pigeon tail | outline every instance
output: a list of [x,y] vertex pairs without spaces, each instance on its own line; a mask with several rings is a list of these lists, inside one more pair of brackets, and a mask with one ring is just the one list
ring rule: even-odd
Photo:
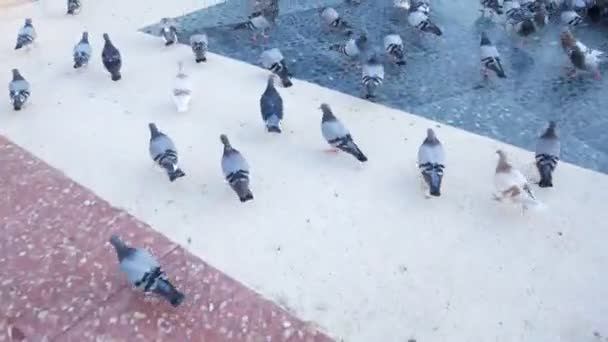
[[281,131],[280,127],[273,125],[267,125],[267,131],[271,133],[278,133],[278,134],[282,133],[282,129]]
[[282,133],[282,131],[280,127],[280,122],[281,120],[279,116],[275,115],[270,115],[265,121],[266,127],[268,132],[275,133]]
[[440,195],[441,180],[442,180],[441,176],[434,172],[430,175],[430,180],[429,184],[430,190],[430,195],[432,196],[439,197]]
[[121,80],[122,77],[120,72],[117,71],[113,73],[112,72],[111,77],[112,81],[117,81]]
[[115,234],[111,236],[109,241],[116,251],[119,262],[120,262],[125,258],[131,253],[131,248],[124,243],[120,238],[119,236]]
[[172,182],[179,178],[184,177],[186,174],[179,168],[175,165],[168,165],[166,168],[170,181]]
[[249,24],[249,22],[247,21],[245,22],[239,23],[234,26],[233,28],[234,30],[238,30],[247,29]]
[[203,56],[204,57],[196,57],[195,60],[196,63],[205,62],[207,61],[207,58]]
[[553,187],[552,178],[552,168],[550,164],[545,164],[543,165],[538,165],[538,167],[539,173],[541,178],[539,183],[539,187],[544,188],[549,187]]
[[185,295],[177,290],[171,283],[169,280],[162,278],[158,278],[156,282],[154,289],[153,287],[153,292],[161,296],[166,299],[175,307],[179,306],[183,301],[185,299]]
[[233,184],[233,188],[235,192],[236,192],[238,196],[240,201],[243,202],[243,203],[254,199],[253,193],[252,192],[249,188],[248,180],[242,179]]
[[442,36],[442,32],[440,28],[432,22],[428,21],[428,23],[423,29],[423,31],[429,32],[434,34],[438,36]]

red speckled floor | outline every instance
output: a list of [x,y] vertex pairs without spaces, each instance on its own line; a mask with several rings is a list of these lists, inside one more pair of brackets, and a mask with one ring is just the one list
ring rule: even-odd
[[[270,342],[279,341],[332,341],[328,337],[316,331],[313,325],[301,321],[181,248],[133,217],[111,205],[0,135],[0,341],[218,341]],[[186,301],[178,308],[171,307],[168,303],[132,290],[118,269],[115,253],[107,241],[114,232],[131,244],[148,248],[157,256],[176,286],[186,294]]]

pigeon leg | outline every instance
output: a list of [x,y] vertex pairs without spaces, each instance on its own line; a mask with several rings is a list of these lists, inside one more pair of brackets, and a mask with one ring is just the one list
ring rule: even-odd
[[336,148],[332,148],[334,147],[324,150],[324,152],[329,153],[336,153],[340,151]]

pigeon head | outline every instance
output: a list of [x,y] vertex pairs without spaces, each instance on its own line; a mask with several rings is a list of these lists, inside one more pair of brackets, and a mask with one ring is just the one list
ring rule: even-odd
[[361,33],[357,39],[356,38],[357,45],[361,46],[362,45],[366,44],[368,40],[367,35],[365,33]]
[[332,111],[328,104],[324,103],[319,107],[322,111],[323,115],[322,120],[323,122],[333,120],[335,120],[335,116],[334,116]]
[[169,18],[163,17],[165,18],[161,18],[160,22],[163,24],[167,24],[169,22]]
[[223,144],[225,149],[232,149],[232,147],[228,138],[227,135],[223,134],[220,135],[220,140],[222,144]]
[[570,48],[576,45],[576,40],[573,35],[567,27],[564,27],[560,35],[560,40],[563,48],[566,49]]
[[429,128],[428,130],[427,128],[427,136],[425,139],[424,143],[429,144],[434,144],[432,145],[439,143],[439,142],[433,129]]
[[368,64],[380,64],[379,57],[377,52],[373,52],[369,58],[368,60]]
[[103,33],[103,38],[106,43],[110,43],[111,42],[110,39],[109,35],[107,33]]
[[502,172],[508,172],[511,168],[510,164],[507,162],[507,158],[506,153],[502,150],[500,149],[495,152],[498,154],[499,158],[496,170],[497,173]]
[[87,31],[84,31],[82,35],[82,36],[81,40],[84,41],[88,42],[88,37],[89,35]]
[[31,26],[32,24],[32,19],[30,18],[26,18],[25,21],[25,25],[27,26]]
[[486,32],[484,30],[481,34],[481,38],[480,45],[482,46],[486,45],[488,46],[492,45],[492,44]]
[[12,69],[13,80],[14,79],[22,78],[18,69]]
[[541,137],[544,138],[553,138],[557,137],[556,130],[556,122],[554,121],[549,121],[549,124],[547,128]]

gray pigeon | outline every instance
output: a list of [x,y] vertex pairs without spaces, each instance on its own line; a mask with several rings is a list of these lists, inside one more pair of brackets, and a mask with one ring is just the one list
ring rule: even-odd
[[362,72],[362,77],[361,81],[363,88],[364,97],[367,99],[375,99],[377,95],[376,92],[377,88],[383,83],[384,77],[384,67],[382,63],[379,59],[376,53],[373,53],[369,59],[366,64],[363,65]]
[[74,67],[76,69],[88,65],[88,63],[92,54],[92,49],[88,39],[88,32],[84,31],[82,37],[78,44],[74,47],[73,51]]
[[18,111],[21,110],[24,105],[27,101],[30,95],[30,85],[23,77],[19,72],[17,68],[12,70],[13,78],[9,85],[9,94],[14,110]]
[[267,18],[260,12],[256,12],[249,16],[248,20],[246,22],[240,23],[234,26],[234,30],[238,30],[247,29],[253,31],[254,35],[252,36],[252,40],[256,40],[260,34],[263,38],[268,38],[268,31],[272,25]]
[[175,288],[168,279],[157,260],[146,249],[129,247],[116,235],[112,235],[109,241],[116,251],[119,263],[120,270],[126,274],[129,282],[146,293],[154,293],[166,299],[175,307],[179,306],[183,301],[185,296]]
[[32,19],[27,18],[23,27],[19,30],[16,44],[15,49],[16,50],[20,49],[25,46],[30,47],[34,42],[37,37],[37,33],[32,24]]
[[542,135],[537,139],[535,154],[536,164],[541,178],[539,184],[540,187],[552,187],[553,185],[552,176],[560,158],[561,146],[559,138],[556,133],[556,124],[554,121],[550,121],[548,127]]
[[232,147],[226,135],[221,133],[220,139],[224,147],[221,163],[222,170],[226,180],[238,196],[241,202],[245,202],[254,199],[253,194],[249,187],[250,180],[249,179],[249,166],[247,162],[240,152]]
[[402,66],[406,65],[406,61],[404,51],[404,46],[402,38],[397,34],[390,34],[385,36],[383,41],[385,50],[395,64]]
[[485,15],[486,9],[490,10],[492,12],[490,13],[495,13],[499,15],[503,14],[503,8],[502,1],[498,0],[480,0],[480,2],[483,8],[481,11],[482,11],[482,15]]
[[[350,133],[342,123],[336,118],[327,104],[322,104],[320,107],[323,113],[321,127],[322,134],[326,141],[333,147],[352,155],[361,162],[366,162],[368,159],[359,148],[354,141]],[[336,149],[331,151],[337,151]]]
[[429,192],[431,196],[440,196],[442,179],[445,166],[445,153],[442,145],[432,129],[427,129],[427,136],[419,148],[418,153],[418,166],[421,172],[425,182],[429,188]]
[[441,37],[443,31],[429,19],[428,13],[424,8],[411,6],[408,16],[408,21],[409,25],[413,27],[422,32],[431,33]]
[[81,9],[81,4],[80,0],[68,0],[67,3],[67,14],[73,15],[79,13]]
[[270,75],[268,79],[267,86],[260,99],[260,104],[261,114],[268,132],[281,133],[281,122],[283,118],[283,102],[281,97],[274,85],[274,75]]
[[177,33],[177,29],[175,25],[171,22],[169,18],[162,18],[160,22],[161,27],[160,32],[165,42],[165,46],[168,46],[174,44],[178,41]]
[[206,56],[208,49],[208,39],[206,34],[195,34],[190,37],[190,45],[193,52],[195,56],[196,63],[204,62],[208,61]]
[[283,86],[287,88],[293,85],[290,79],[291,74],[286,66],[284,57],[281,52],[278,48],[271,48],[273,49],[266,50],[261,54],[260,59],[262,66],[267,69],[271,71],[280,77]]
[[331,29],[339,31],[343,31],[344,33],[348,34],[352,33],[352,28],[350,24],[343,19],[337,11],[332,7],[325,7],[320,10],[320,15],[321,19],[325,25]]
[[120,70],[122,65],[122,61],[121,56],[119,51],[112,43],[108,34],[104,32],[103,37],[105,42],[104,47],[102,51],[102,60],[103,64],[107,71],[111,74],[111,78],[113,81],[117,81],[121,79],[121,75]]
[[[329,51],[336,51],[350,58],[354,58],[359,56],[365,49],[367,45],[368,39],[366,34],[360,34],[357,38],[351,37],[347,42],[339,44],[334,44],[329,47]],[[348,34],[352,36],[352,31]]]
[[482,32],[481,36],[480,47],[481,62],[482,64],[484,76],[486,79],[488,76],[488,70],[492,71],[500,78],[506,78],[506,76],[500,60],[500,56],[497,49],[492,43],[485,32]]
[[177,150],[172,140],[166,135],[158,130],[157,126],[153,123],[149,123],[149,129],[151,135],[149,145],[149,152],[152,159],[159,165],[166,170],[167,173],[171,182],[175,181],[178,178],[185,176],[185,174],[178,166],[178,155]]

